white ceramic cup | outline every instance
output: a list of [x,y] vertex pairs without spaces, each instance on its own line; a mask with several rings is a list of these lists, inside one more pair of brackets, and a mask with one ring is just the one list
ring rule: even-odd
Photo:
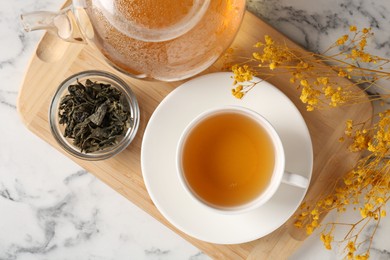
[[[176,157],[176,161],[178,177],[183,187],[190,196],[199,203],[212,210],[215,210],[221,213],[241,213],[256,209],[270,200],[277,190],[281,182],[294,186],[305,189],[308,187],[309,183],[308,179],[300,175],[286,171],[285,168],[285,154],[282,142],[278,134],[272,125],[262,116],[258,113],[250,109],[239,106],[225,106],[208,110],[195,117],[187,126],[181,135],[177,148]],[[244,204],[232,207],[223,207],[214,205],[206,201],[195,193],[187,181],[184,173],[182,164],[183,148],[190,133],[198,124],[208,117],[221,113],[231,113],[231,112],[241,114],[247,116],[257,123],[264,129],[270,138],[274,147],[275,162],[271,178],[267,187],[256,197],[252,200]]]

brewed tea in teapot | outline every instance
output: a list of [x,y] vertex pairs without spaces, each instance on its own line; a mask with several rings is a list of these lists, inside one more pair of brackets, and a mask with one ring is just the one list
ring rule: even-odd
[[[63,19],[68,19],[70,23],[61,23],[61,26],[78,26],[85,41],[97,48],[103,55],[109,64],[121,71],[138,78],[150,78],[165,81],[172,81],[184,79],[195,75],[212,65],[229,46],[233,40],[241,23],[245,8],[245,0],[102,0],[73,0],[73,4],[59,13],[40,12],[39,17],[47,23],[47,27],[56,27],[58,36],[66,40],[71,40],[72,35],[60,34],[65,28],[58,28],[60,23],[54,22]],[[36,28],[37,13],[31,13],[22,16],[25,25],[29,30],[40,29],[43,27]],[[69,32],[74,31],[69,27]],[[47,15],[51,16],[48,20]]]

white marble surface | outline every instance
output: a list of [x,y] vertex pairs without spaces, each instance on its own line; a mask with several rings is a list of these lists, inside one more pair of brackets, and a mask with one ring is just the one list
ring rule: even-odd
[[[129,202],[97,179],[28,131],[21,122],[16,111],[16,101],[20,84],[29,59],[42,33],[24,34],[18,20],[20,13],[37,10],[57,10],[63,0],[16,0],[12,1],[0,0],[0,32],[2,36],[0,43],[0,193],[0,259],[156,259],[209,259],[206,255]],[[311,50],[323,50],[336,37],[347,31],[350,23],[361,27],[371,26],[376,35],[372,50],[381,55],[390,57],[390,0],[324,0],[320,1],[300,0],[248,0],[248,8],[294,40]],[[290,259],[341,259],[342,255],[339,249],[326,251],[317,237],[311,236],[305,243]],[[382,223],[373,244],[372,259],[390,259],[390,243],[387,237],[390,232],[390,217],[386,217]],[[352,217],[347,214],[344,218],[348,219]]]

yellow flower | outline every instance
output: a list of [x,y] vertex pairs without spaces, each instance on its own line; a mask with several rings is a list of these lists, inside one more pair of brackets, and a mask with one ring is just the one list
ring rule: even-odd
[[270,45],[274,44],[274,42],[272,38],[268,35],[265,35],[265,41],[266,45]]
[[330,196],[326,198],[325,201],[324,200],[326,206],[331,206],[332,205],[334,201],[332,197]]
[[317,81],[325,86],[326,85],[329,83],[329,78],[327,77],[319,77],[318,76]]
[[368,63],[373,61],[373,59],[371,55],[366,53],[361,53],[361,54],[360,56],[362,61]]
[[385,202],[385,199],[381,197],[379,197],[376,199],[376,203],[381,204]]
[[255,52],[252,54],[255,59],[257,60],[261,60],[262,57],[260,53],[259,52]]
[[349,149],[353,152],[361,151],[367,148],[368,148],[368,139],[366,135],[362,134],[362,132],[360,131],[356,131],[355,135],[353,139],[353,143],[350,145]]
[[273,62],[269,64],[269,68],[272,70],[274,70],[276,67],[277,66],[275,62]]
[[294,226],[298,228],[302,228],[303,226],[302,222],[300,221],[296,221],[294,224]]
[[349,36],[347,35],[343,35],[343,36],[339,38],[336,42],[337,45],[341,45],[346,44],[344,43],[348,40]]
[[308,224],[306,228],[306,232],[309,236],[310,235],[312,234],[314,230],[313,225],[312,227],[309,223],[309,226]]
[[346,136],[350,136],[348,137],[352,136],[353,122],[352,120],[348,120],[347,119],[346,124],[345,132],[344,132]]
[[366,38],[362,38],[362,39],[359,43],[360,49],[363,50],[364,50],[365,46],[366,46],[367,42]]
[[365,254],[363,255],[357,255],[355,256],[355,260],[368,260],[369,258],[369,254]]
[[330,250],[332,249],[331,244],[334,238],[334,237],[329,234],[321,234],[321,237],[320,238],[324,245],[326,249]]
[[338,73],[338,76],[341,77],[347,77],[348,75],[346,72],[341,69],[340,69]]
[[335,90],[330,86],[327,86],[323,88],[323,89],[325,96],[325,97],[329,98],[330,97],[334,94]]
[[345,185],[350,185],[354,182],[349,178],[344,178],[344,181]]
[[357,30],[357,27],[353,25],[351,25],[349,29],[350,29],[351,32],[353,32]]
[[309,85],[308,81],[304,79],[300,81],[300,84],[305,87],[308,87]]
[[351,52],[351,57],[354,59],[358,58],[360,56],[360,52],[358,50],[354,49],[352,49]]
[[346,98],[347,94],[343,92],[343,91],[340,87],[336,89],[338,90],[331,89],[333,90],[327,89],[325,91],[325,96],[329,98],[330,96],[330,101],[332,101],[328,104],[332,107],[337,107],[337,106],[346,102]]
[[342,98],[340,92],[335,92],[331,97],[331,101],[330,105],[334,107],[335,107],[340,103],[342,103]]
[[356,249],[355,245],[351,240],[349,243],[348,241],[347,247],[348,251],[352,253],[356,251]]
[[264,46],[264,43],[260,42],[257,42],[254,46],[254,47],[259,48]]
[[360,208],[360,213],[362,217],[363,218],[367,218],[368,216],[368,210],[364,208]]
[[242,85],[238,85],[235,89],[235,91],[242,91],[243,90],[243,86]]
[[237,92],[233,94],[235,98],[236,97],[238,99],[242,99],[244,95],[245,94],[241,92]]
[[302,216],[306,216],[310,213],[306,212],[302,212],[301,214]]
[[373,209],[373,205],[369,203],[367,203],[364,205],[365,209],[369,210],[369,211]]
[[300,61],[302,62],[299,62],[297,67],[300,68],[304,69],[308,69],[310,67],[308,63],[306,62]]
[[311,88],[307,80],[301,80],[301,85],[308,85],[304,87],[303,87],[301,92],[300,99],[303,103],[308,104],[306,107],[307,109],[307,111],[313,111],[316,106],[317,108],[318,102],[319,104],[319,99],[321,92],[318,90]]
[[240,66],[236,65],[232,65],[232,70],[234,74],[234,78],[235,82],[242,82],[249,81],[253,79],[253,73],[249,67],[248,65]]
[[243,91],[243,87],[242,85],[238,85],[237,87],[231,90],[232,91],[232,95],[237,98],[240,99],[242,99],[245,93]]
[[296,79],[302,79],[303,78],[303,74],[299,72],[293,74]]

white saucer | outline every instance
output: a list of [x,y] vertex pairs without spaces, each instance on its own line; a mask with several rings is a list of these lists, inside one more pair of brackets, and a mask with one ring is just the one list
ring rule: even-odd
[[143,176],[147,189],[155,205],[166,219],[180,230],[189,235],[203,241],[220,244],[234,244],[248,242],[267,235],[285,223],[296,210],[306,193],[307,189],[302,189],[282,184],[271,200],[261,207],[251,212],[235,215],[225,215],[209,210],[198,203],[187,194],[178,179],[175,164],[175,154],[179,138],[186,125],[197,115],[210,108],[223,105],[237,105],[246,107],[258,112],[271,122],[279,134],[285,149],[286,157],[286,170],[305,176],[310,180],[312,171],[313,154],[310,134],[302,116],[293,103],[280,91],[269,83],[263,82],[257,86],[245,97],[240,101],[231,95],[232,82],[231,73],[221,73],[210,74],[193,79],[183,84],[168,95],[159,105],[153,114],[144,133],[141,152],[141,164]]

